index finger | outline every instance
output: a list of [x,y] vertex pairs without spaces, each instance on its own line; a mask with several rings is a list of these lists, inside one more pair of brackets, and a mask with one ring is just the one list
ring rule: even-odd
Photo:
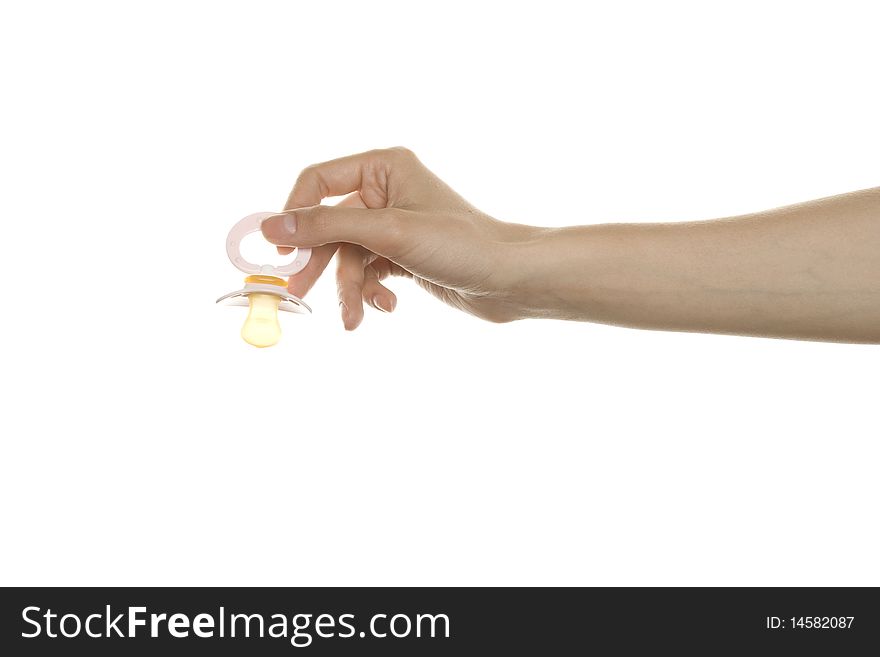
[[307,207],[319,204],[321,200],[329,196],[339,196],[363,190],[366,182],[371,191],[364,200],[367,207],[385,207],[387,196],[383,186],[375,185],[377,168],[381,158],[381,151],[370,151],[307,166],[299,175],[285,205],[285,210]]

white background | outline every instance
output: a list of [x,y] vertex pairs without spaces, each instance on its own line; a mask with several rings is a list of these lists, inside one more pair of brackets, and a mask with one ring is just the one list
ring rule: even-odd
[[550,321],[491,325],[446,308],[404,280],[391,281],[400,301],[392,317],[370,311],[359,331],[342,331],[332,279],[322,280],[308,297],[314,316],[283,316],[284,341],[273,349],[253,350],[237,336],[244,310],[214,306],[213,299],[239,286],[242,276],[225,258],[224,235],[235,220],[254,211],[280,209],[299,170],[310,163],[376,147],[405,145],[470,201],[499,219],[544,225],[702,219],[748,212],[880,184],[877,20],[866,3],[678,3],[162,2],[5,2],[0,11],[3,286],[0,582],[4,584],[229,585],[445,584],[734,585],[880,585],[878,347],[650,332]]

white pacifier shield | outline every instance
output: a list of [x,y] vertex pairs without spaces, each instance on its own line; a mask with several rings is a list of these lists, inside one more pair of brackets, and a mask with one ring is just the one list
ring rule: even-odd
[[228,293],[217,299],[216,304],[224,301],[225,305],[249,306],[248,296],[252,294],[268,294],[280,298],[279,310],[299,314],[307,314],[312,312],[310,307],[301,299],[292,295],[284,288],[280,286],[267,284],[256,284],[248,283],[241,289]]
[[227,236],[226,248],[229,259],[239,270],[249,274],[260,274],[284,277],[290,276],[299,272],[307,265],[311,255],[311,249],[305,248],[296,248],[293,254],[294,258],[290,263],[277,267],[270,265],[260,265],[246,261],[240,251],[241,240],[247,235],[259,231],[262,221],[278,212],[259,212],[247,216],[234,225]]

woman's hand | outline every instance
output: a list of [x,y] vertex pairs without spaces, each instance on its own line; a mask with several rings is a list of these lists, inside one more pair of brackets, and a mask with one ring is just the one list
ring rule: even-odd
[[[363,302],[385,312],[393,312],[397,297],[381,282],[392,275],[408,276],[445,303],[482,318],[501,323],[521,317],[514,294],[517,263],[513,259],[514,245],[531,241],[541,229],[497,221],[470,205],[426,168],[411,151],[401,148],[372,151],[310,166],[301,173],[290,194],[284,212],[264,220],[262,227],[264,237],[288,253],[291,247],[312,247],[314,251],[307,267],[289,280],[289,291],[298,297],[306,294],[337,252],[337,291],[345,329],[353,330],[363,321]],[[319,205],[323,197],[349,194],[338,206]]]

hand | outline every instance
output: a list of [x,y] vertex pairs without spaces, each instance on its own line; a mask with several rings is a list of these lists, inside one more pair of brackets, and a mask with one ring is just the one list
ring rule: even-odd
[[[310,166],[299,175],[283,211],[263,221],[262,234],[284,254],[294,247],[314,248],[308,267],[289,279],[289,292],[302,298],[337,253],[337,290],[343,322],[347,331],[358,327],[364,316],[363,302],[387,313],[395,310],[397,297],[381,282],[393,275],[406,276],[447,304],[489,321],[503,322],[519,318],[518,304],[512,294],[516,272],[512,246],[530,240],[540,229],[500,222],[474,208],[428,170],[411,151],[401,148],[372,151]],[[323,197],[349,195],[336,206],[319,205]]]

